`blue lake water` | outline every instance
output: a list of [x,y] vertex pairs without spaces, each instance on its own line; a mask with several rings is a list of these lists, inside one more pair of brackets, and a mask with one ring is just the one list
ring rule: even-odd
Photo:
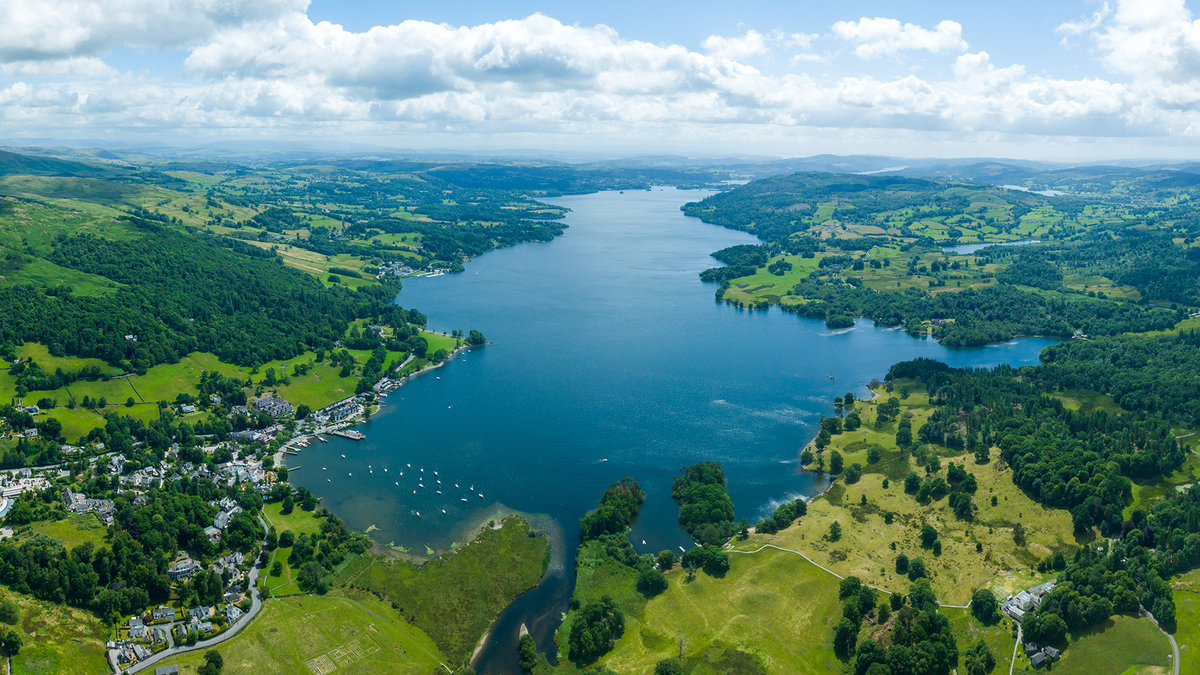
[[290,463],[304,467],[296,476],[352,527],[419,554],[449,547],[501,510],[542,515],[534,522],[551,532],[556,545],[551,574],[501,615],[477,666],[485,673],[515,670],[517,627],[525,621],[542,649],[554,654],[552,635],[571,591],[578,521],[613,481],[632,475],[647,493],[645,508],[630,537],[640,553],[692,546],[677,524],[677,507],[669,496],[672,480],[682,466],[706,459],[723,463],[738,516],[756,520],[784,500],[818,492],[825,482],[798,466],[799,450],[815,435],[820,415],[833,415],[832,398],[850,391],[862,397],[871,378],[882,378],[892,363],[921,356],[940,359],[955,366],[1036,363],[1039,351],[1053,340],[1029,339],[989,347],[952,349],[862,320],[850,331],[829,331],[822,322],[783,313],[740,310],[714,300],[715,285],[700,283],[697,273],[716,264],[710,252],[757,239],[682,216],[679,207],[708,193],[656,188],[652,191],[611,192],[549,200],[572,209],[565,235],[547,244],[527,244],[489,253],[467,263],[465,274],[407,280],[396,302],[425,312],[433,330],[480,329],[493,344],[466,352],[446,366],[415,379],[389,397],[382,412],[360,428],[367,440],[316,444]]

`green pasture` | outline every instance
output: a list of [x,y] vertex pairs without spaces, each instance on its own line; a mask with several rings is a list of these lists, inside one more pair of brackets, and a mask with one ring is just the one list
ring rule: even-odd
[[18,655],[12,658],[12,669],[14,673],[37,675],[97,675],[110,672],[106,658],[105,643],[108,633],[105,627],[92,613],[60,604],[41,601],[6,590],[2,599],[13,599],[19,606],[21,619],[15,628],[22,639],[23,645]]
[[[443,659],[434,642],[419,629],[398,618],[389,605],[366,593],[346,589],[323,596],[304,596],[267,600],[258,617],[233,638],[217,647],[224,660],[223,674],[232,675],[309,675],[314,667],[337,668],[336,672],[382,672],[413,675],[426,675],[440,669]],[[196,674],[204,661],[204,651],[198,650],[161,663],[179,665],[180,673]]]
[[[1173,651],[1167,638],[1150,620],[1123,615],[1115,615],[1101,625],[1068,635],[1069,642],[1059,662],[1055,664],[1054,671],[1063,675],[1165,675],[1173,672]],[[1022,654],[1018,654],[1018,667],[1030,665]]]

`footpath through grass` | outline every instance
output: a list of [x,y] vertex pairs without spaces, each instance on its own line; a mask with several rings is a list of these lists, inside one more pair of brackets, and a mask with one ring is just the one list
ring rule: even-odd
[[462,548],[419,566],[385,556],[363,555],[352,561],[338,578],[338,586],[364,589],[380,595],[395,606],[400,616],[426,632],[434,641],[452,666],[465,663],[494,619],[518,595],[539,583],[549,561],[550,546],[545,536],[531,536],[528,524],[520,518],[508,518],[499,529],[485,528],[479,537]]
[[[341,588],[325,596],[303,596],[267,600],[259,616],[232,639],[217,647],[224,660],[223,673],[230,675],[307,675],[332,672],[393,673],[404,675],[425,675],[442,669],[443,658],[430,637],[407,622],[397,620],[391,607],[368,593]],[[196,673],[204,661],[203,651],[196,651],[162,663],[178,665],[181,673]]]

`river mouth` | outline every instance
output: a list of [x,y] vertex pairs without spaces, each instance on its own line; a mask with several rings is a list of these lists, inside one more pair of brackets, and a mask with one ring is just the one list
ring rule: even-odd
[[659,189],[554,198],[553,203],[571,208],[566,233],[550,242],[504,248],[469,261],[463,274],[406,280],[396,303],[425,312],[434,331],[480,329],[493,344],[462,353],[443,367],[410,380],[386,399],[383,412],[357,427],[367,438],[357,442],[339,438],[306,449],[299,479],[351,528],[362,531],[373,525],[372,539],[419,555],[447,550],[488,519],[495,504],[522,514],[543,514],[546,532],[558,529],[552,567],[539,585],[502,612],[475,664],[480,673],[517,672],[516,631],[525,622],[542,652],[555,655],[553,636],[573,589],[578,522],[611,483],[631,475],[646,492],[645,506],[629,537],[640,554],[693,546],[677,523],[678,506],[671,499],[671,483],[681,468],[704,459],[722,462],[738,517],[755,522],[783,501],[819,493],[826,482],[801,468],[798,454],[816,433],[821,416],[834,415],[832,398],[850,392],[864,398],[870,380],[883,377],[892,363],[917,357],[936,358],[956,367],[1037,364],[1040,349],[1056,340],[1034,338],[981,348],[946,348],[933,341],[859,320],[851,330],[830,332],[822,322],[778,311],[746,311],[714,300],[715,284],[700,283],[698,272],[720,264],[708,254],[731,245],[758,243],[754,237],[684,217],[679,206],[711,193]]

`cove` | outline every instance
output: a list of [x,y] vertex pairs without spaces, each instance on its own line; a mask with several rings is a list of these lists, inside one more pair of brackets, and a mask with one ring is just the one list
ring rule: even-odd
[[351,527],[419,554],[447,549],[501,510],[540,514],[533,524],[553,532],[554,558],[548,577],[502,613],[476,665],[481,673],[516,672],[517,627],[526,622],[541,650],[554,655],[553,635],[572,589],[579,520],[610,483],[628,475],[639,481],[648,498],[630,537],[639,553],[692,546],[676,523],[677,509],[669,493],[678,469],[704,459],[723,463],[738,516],[757,521],[782,501],[822,491],[826,480],[800,469],[798,452],[815,435],[820,415],[833,415],[832,398],[850,391],[864,397],[869,380],[882,377],[893,362],[924,356],[959,366],[1036,363],[1039,351],[1054,340],[1036,338],[983,347],[953,349],[860,319],[854,329],[830,332],[822,322],[781,312],[741,310],[714,300],[715,285],[699,282],[698,272],[718,264],[709,254],[728,245],[758,243],[754,237],[684,217],[678,207],[708,193],[655,188],[651,191],[609,192],[548,200],[571,209],[566,233],[552,242],[501,249],[469,261],[463,274],[406,280],[396,302],[425,312],[433,330],[480,329],[493,344],[467,351],[446,366],[422,375],[388,397],[384,410],[359,428],[367,440],[315,444],[291,463],[304,466],[296,477]]

